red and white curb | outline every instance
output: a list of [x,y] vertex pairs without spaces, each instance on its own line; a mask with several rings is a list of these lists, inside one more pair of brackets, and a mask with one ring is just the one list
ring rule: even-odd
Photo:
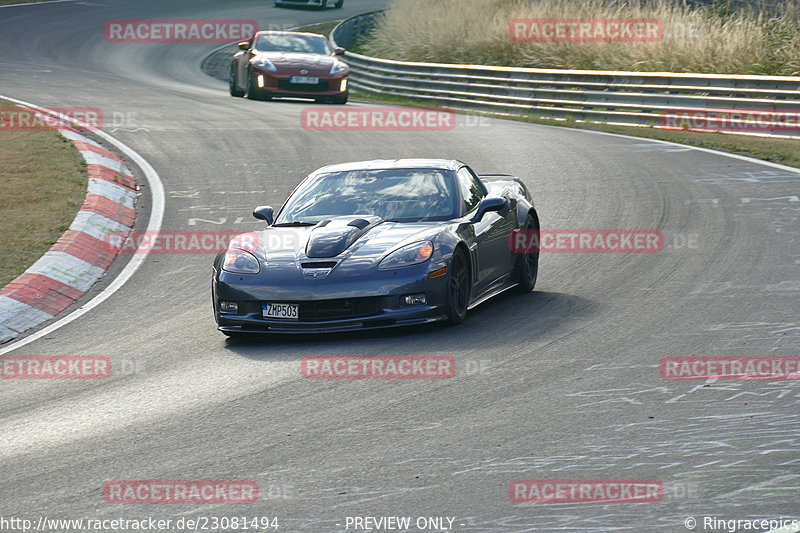
[[104,275],[115,255],[104,242],[104,237],[112,231],[116,235],[125,234],[132,229],[135,217],[136,186],[132,173],[119,157],[66,124],[56,126],[60,134],[72,141],[88,165],[88,183],[87,194],[80,210],[69,228],[45,254],[22,274],[0,290],[0,344],[7,342],[27,330],[53,318],[80,298]]

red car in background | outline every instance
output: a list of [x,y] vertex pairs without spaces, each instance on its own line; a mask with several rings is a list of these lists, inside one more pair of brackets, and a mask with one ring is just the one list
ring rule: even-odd
[[343,0],[275,0],[274,5],[278,7],[291,6],[306,6],[315,7],[319,9],[326,9],[330,5],[336,8],[341,8],[343,4]]
[[348,83],[349,67],[337,57],[344,49],[333,49],[326,37],[318,34],[281,31],[259,31],[248,41],[239,43],[240,51],[235,54],[231,64],[229,82],[231,95],[237,97],[246,96],[251,99],[269,99],[273,97],[301,97],[312,98],[319,102],[342,104],[347,103],[349,92]]

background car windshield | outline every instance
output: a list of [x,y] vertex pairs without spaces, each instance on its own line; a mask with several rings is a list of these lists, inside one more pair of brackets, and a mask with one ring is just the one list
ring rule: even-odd
[[387,221],[410,222],[428,220],[448,220],[457,217],[455,181],[452,171],[436,169],[391,169],[387,170],[364,170],[328,173],[317,177],[302,187],[290,197],[276,221],[276,224],[298,222],[315,223],[334,216],[353,215],[376,215]]
[[300,35],[268,34],[258,36],[255,47],[257,51],[292,52],[322,54],[330,55],[331,51],[326,38]]

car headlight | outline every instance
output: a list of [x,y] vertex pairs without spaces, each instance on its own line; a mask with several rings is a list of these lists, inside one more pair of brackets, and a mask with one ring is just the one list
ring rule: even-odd
[[344,63],[340,61],[335,61],[332,66],[330,72],[330,74],[335,74],[346,71],[349,67]]
[[421,241],[403,247],[392,252],[380,262],[378,268],[383,270],[409,266],[422,263],[428,260],[431,256],[433,252],[433,244],[429,241]]
[[268,59],[264,57],[257,56],[250,59],[250,64],[255,67],[271,71],[277,71],[276,66]]
[[239,249],[229,249],[225,255],[222,267],[224,271],[240,274],[258,274],[261,270],[259,262],[254,255],[246,251]]

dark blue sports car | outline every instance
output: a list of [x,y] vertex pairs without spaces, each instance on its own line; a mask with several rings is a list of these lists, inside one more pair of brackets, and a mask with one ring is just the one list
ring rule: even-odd
[[343,331],[409,325],[441,320],[461,323],[469,309],[510,288],[533,291],[538,271],[538,252],[516,254],[509,242],[513,231],[539,232],[539,220],[528,191],[520,179],[506,174],[477,175],[465,164],[455,160],[411,159],[358,162],[322,167],[303,180],[276,215],[271,207],[257,207],[252,215],[267,222],[268,228],[234,239],[226,252],[218,254],[214,261],[212,291],[214,314],[220,331],[230,336],[245,333],[298,333]]

